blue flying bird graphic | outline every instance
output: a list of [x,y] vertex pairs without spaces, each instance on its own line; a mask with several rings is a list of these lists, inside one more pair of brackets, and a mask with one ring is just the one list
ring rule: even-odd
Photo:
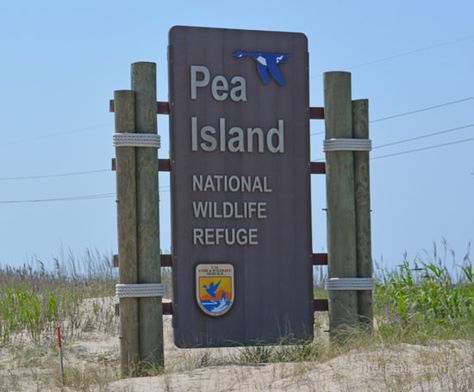
[[211,297],[216,298],[216,292],[221,282],[221,280],[219,280],[216,285],[212,280],[209,286],[205,285],[202,286]]
[[256,61],[259,74],[263,83],[267,85],[269,81],[269,73],[280,86],[284,86],[285,82],[282,74],[278,66],[280,64],[284,62],[289,56],[288,54],[280,53],[252,52],[248,51],[236,50],[233,54],[236,58],[251,57]]

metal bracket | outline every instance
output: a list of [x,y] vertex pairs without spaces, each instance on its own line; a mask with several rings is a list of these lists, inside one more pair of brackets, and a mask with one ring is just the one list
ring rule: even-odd
[[125,284],[116,284],[116,296],[119,298],[128,298],[151,297],[163,297],[164,293],[164,284],[160,283],[140,284]]
[[160,136],[156,134],[144,133],[113,133],[113,147],[144,147],[161,148],[161,140]]
[[365,278],[357,277],[355,278],[331,278],[325,280],[325,289],[328,290],[373,290],[374,286],[374,278]]
[[363,139],[341,138],[330,138],[332,139],[327,139],[323,141],[323,152],[340,151],[371,151],[372,147],[371,139]]

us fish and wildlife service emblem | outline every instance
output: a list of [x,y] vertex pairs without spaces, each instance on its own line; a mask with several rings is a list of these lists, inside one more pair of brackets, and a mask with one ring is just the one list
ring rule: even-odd
[[234,282],[234,267],[230,264],[198,264],[196,267],[196,298],[198,305],[203,312],[210,316],[219,316],[223,315],[229,311],[233,304],[235,295]]

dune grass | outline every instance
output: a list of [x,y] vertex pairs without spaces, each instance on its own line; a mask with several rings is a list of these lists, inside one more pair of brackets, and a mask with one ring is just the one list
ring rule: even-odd
[[[319,335],[312,341],[289,345],[284,342],[271,346],[260,345],[235,349],[231,355],[223,357],[215,351],[207,350],[197,359],[200,354],[196,350],[191,368],[233,364],[250,365],[279,362],[284,363],[323,362],[354,350],[366,351],[379,346],[389,347],[404,344],[437,344],[444,341],[460,340],[474,345],[474,273],[472,263],[468,253],[459,260],[449,251],[440,256],[436,246],[431,255],[427,255],[422,259],[409,260],[405,257],[400,266],[392,270],[381,268],[376,269],[376,286],[374,292],[374,307],[375,329],[369,333],[365,328],[351,327],[341,331],[341,340],[330,343],[326,336]],[[79,259],[71,254],[64,258],[55,260],[53,269],[48,270],[40,260],[35,266],[27,265],[17,268],[0,266],[0,348],[11,347],[9,352],[15,362],[22,361],[23,367],[41,369],[36,375],[39,385],[47,385],[48,376],[58,386],[58,377],[54,370],[41,370],[55,356],[54,329],[57,324],[62,324],[65,338],[70,342],[82,333],[96,331],[117,336],[117,320],[114,316],[112,308],[97,300],[98,297],[109,298],[113,295],[117,276],[111,265],[110,256],[94,251],[88,251]],[[71,387],[86,390],[89,385],[105,385],[118,377],[118,352],[102,363],[102,358],[84,358],[88,366],[67,369],[66,382]],[[327,296],[322,287],[324,271],[320,269],[315,280],[317,297]],[[25,341],[33,341],[37,350],[32,351],[17,338],[23,336]],[[171,287],[171,272],[168,268],[163,271],[163,278]],[[8,381],[11,390],[19,389],[14,384],[16,379],[13,375]],[[163,369],[157,369],[156,374],[161,374]],[[22,350],[26,353],[21,357]]]
[[[379,269],[376,274],[376,286],[374,292],[374,310],[378,333],[383,334],[388,338],[392,333],[398,339],[402,336],[421,339],[434,334],[449,334],[454,338],[459,334],[465,334],[467,327],[471,327],[474,319],[474,270],[468,253],[458,263],[454,257],[449,269],[446,260],[446,253],[440,257],[435,246],[433,253],[426,261],[404,259],[396,270]],[[54,259],[54,269],[48,271],[41,261],[37,261],[37,266],[26,265],[19,267],[0,267],[0,342],[8,342],[12,334],[25,333],[37,343],[43,334],[50,334],[58,323],[62,324],[66,335],[70,336],[87,327],[87,323],[80,320],[80,308],[86,298],[108,297],[113,295],[116,278],[109,256],[88,250],[80,259],[70,254],[63,260]],[[325,292],[322,287],[322,273],[319,272],[315,290],[318,297],[325,297]],[[89,314],[98,314],[102,311],[94,304]],[[170,272],[167,268],[164,278],[171,283]],[[264,349],[259,355],[264,358],[269,356]],[[104,328],[110,326],[105,323]]]
[[[80,332],[82,328],[87,326],[88,320],[82,317],[81,306],[86,298],[107,297],[113,295],[115,282],[115,278],[109,257],[98,252],[89,250],[79,259],[70,254],[63,260],[55,259],[53,270],[47,270],[43,261],[37,260],[34,268],[30,263],[19,267],[0,266],[0,343],[8,343],[12,335],[27,334],[35,343],[39,343],[42,336],[51,336],[57,324],[62,324],[64,336],[69,337]],[[100,309],[93,308],[89,315],[102,314]]]
[[451,253],[452,261],[450,268],[446,259],[447,251],[440,257],[435,245],[432,253],[426,261],[420,260],[409,261],[405,258],[396,271],[381,270],[378,274],[377,284],[374,293],[374,311],[378,325],[378,333],[385,337],[405,341],[417,341],[421,342],[436,338],[454,339],[459,338],[474,339],[474,280],[473,267],[468,251],[461,261],[456,260],[455,255]]
[[[306,342],[290,346],[284,343],[273,346],[254,346],[242,348],[237,360],[241,363],[256,363],[314,361],[332,357],[356,348],[369,348],[377,345],[406,343],[415,344],[427,344],[447,340],[463,339],[474,342],[474,269],[468,251],[460,261],[456,260],[454,253],[445,251],[441,257],[435,244],[432,255],[427,255],[425,260],[416,259],[410,262],[405,256],[403,262],[395,269],[379,269],[376,273],[376,286],[374,290],[374,317],[376,325],[374,331],[367,331],[365,325],[348,327],[339,332],[339,339],[330,345],[320,341],[310,343]],[[320,298],[326,297],[321,286],[314,289]],[[448,268],[447,254],[453,258]],[[320,275],[317,282],[323,282]]]

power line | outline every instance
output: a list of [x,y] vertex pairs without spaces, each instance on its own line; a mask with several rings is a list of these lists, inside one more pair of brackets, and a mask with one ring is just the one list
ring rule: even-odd
[[[447,129],[427,134],[421,135],[416,137],[405,139],[400,140],[373,147],[373,150],[376,149],[387,147],[404,143],[422,139],[440,135],[445,134],[459,130],[466,129],[474,126],[474,124],[468,124],[466,125]],[[314,161],[324,161],[324,157],[320,157]],[[426,147],[422,147],[422,148],[409,151],[418,151],[418,150],[422,151]],[[397,155],[406,153],[403,151],[400,153],[394,153],[393,155]],[[435,147],[430,146],[425,149],[433,148]],[[471,139],[464,139],[465,141],[469,141]],[[459,142],[455,142],[452,144],[456,144]],[[370,159],[379,159],[377,158],[372,158]],[[443,146],[443,144],[438,146]],[[392,154],[387,155],[392,156]],[[445,145],[449,145],[449,143]]]
[[109,125],[109,123],[99,123],[67,131],[61,131],[48,134],[44,135],[40,135],[35,137],[30,137],[12,141],[8,142],[2,143],[2,147],[10,145],[15,144],[23,143],[27,141],[33,141],[45,139],[60,136],[67,135],[89,131],[95,129],[104,127]]
[[[95,169],[97,170],[83,171],[73,172],[59,173],[42,175],[32,176],[28,176],[6,177],[0,177],[0,181],[19,180],[31,180],[48,178],[65,177],[72,176],[85,175],[106,172],[111,172],[111,169]],[[159,189],[165,188],[170,186],[163,186]]]
[[57,198],[39,199],[19,200],[0,200],[0,204],[14,204],[37,203],[50,202],[67,201],[88,200],[92,200],[108,198],[115,197],[115,193],[103,193],[99,194],[94,194],[88,195],[76,196]]
[[462,126],[461,126],[444,130],[432,133],[426,134],[411,138],[396,141],[380,145],[374,146],[373,149],[377,149],[409,142],[422,139],[449,133],[459,130],[469,128],[474,126],[474,124],[470,124]]
[[[37,179],[50,178],[83,175],[105,172],[110,172],[110,169],[98,169],[96,170],[73,172],[51,174],[34,176],[1,177],[0,176],[0,181],[17,180],[24,180]],[[474,124],[467,124],[467,125],[451,128],[406,139],[404,139],[388,143],[382,145],[374,146],[373,149],[378,149],[413,141],[449,133],[459,130],[466,129],[474,126]],[[164,190],[171,187],[168,185],[160,186],[159,189]],[[320,161],[324,160],[324,158],[319,158],[315,161]]]
[[105,172],[111,172],[111,170],[109,169],[96,169],[98,170],[82,171],[75,172],[59,173],[42,175],[32,176],[28,176],[6,177],[0,177],[0,181],[21,180],[28,180],[48,178],[61,177],[74,176],[91,174]]
[[[340,69],[343,71],[360,67],[390,60],[396,58],[409,55],[428,50],[444,46],[446,46],[474,39],[474,35],[470,35],[455,40],[447,41],[403,52],[397,54],[384,57],[377,59],[371,60],[367,62],[357,64],[347,67]],[[21,143],[28,140],[38,140],[51,137],[70,134],[87,131],[107,125],[110,123],[100,123],[97,124],[81,128],[69,131],[65,131],[53,133],[33,138],[23,139],[5,143],[2,144],[3,146],[12,144]],[[382,121],[380,119],[373,121]],[[474,97],[470,97],[471,100]]]
[[[404,112],[380,118],[374,120],[370,120],[369,123],[379,122],[384,121],[395,118],[406,116],[417,113],[431,110],[446,106],[464,102],[474,99],[474,97],[472,96],[452,101],[450,101],[439,104],[426,107],[418,109],[412,111]],[[324,130],[319,132],[314,132],[309,135],[313,136],[324,134]]]
[[409,150],[403,151],[395,153],[379,156],[371,158],[373,160],[385,158],[402,155],[417,152],[424,151],[432,149],[439,148],[446,146],[452,145],[474,141],[474,138],[469,138],[465,139],[455,141],[440,144]]
[[[37,199],[17,200],[0,200],[0,204],[18,204],[37,203],[56,202],[67,201],[90,200],[102,199],[114,197],[116,196],[116,193],[101,193],[99,194],[81,195],[75,196],[56,198]],[[159,188],[161,192],[170,192],[170,185],[166,185]]]
[[[115,197],[116,193],[104,193],[100,194],[93,194],[89,195],[75,196],[59,198],[40,199],[20,200],[0,200],[0,204],[15,204],[38,203],[50,202],[69,201],[88,200],[92,200],[108,198]],[[434,149],[452,145],[464,143],[474,141],[474,138],[469,138],[445,143],[409,150],[399,152],[370,158],[372,160],[380,159],[402,155]],[[164,189],[161,191],[166,192],[170,191],[170,189]],[[455,129],[468,128],[467,127],[460,127]],[[163,186],[163,188],[170,188],[170,186]]]
[[436,109],[442,107],[459,103],[467,101],[472,100],[474,99],[474,97],[470,96],[472,97],[468,97],[461,99],[447,102],[415,110],[401,113],[384,117],[369,121],[371,123],[383,121],[391,119],[410,115],[421,112]]
[[[26,180],[48,178],[73,176],[91,174],[102,172],[109,172],[109,169],[98,169],[96,170],[62,173],[51,174],[32,176],[2,177],[0,177],[0,181],[19,180]],[[410,111],[384,117],[369,121],[371,123],[378,122],[409,115],[417,113],[464,102],[474,99],[474,96],[464,98],[426,107]],[[442,131],[435,133],[395,142],[375,147],[373,148],[379,148],[424,138],[465,128],[473,126],[471,123],[469,125]],[[95,126],[82,128],[76,130],[57,133],[49,135],[45,135],[44,137],[48,137],[63,134],[67,134],[85,131],[104,124],[99,124]],[[311,133],[310,136],[314,136],[324,134],[324,131]],[[316,160],[319,161],[324,159],[322,157]]]
[[450,45],[470,40],[474,38],[474,35],[470,35],[459,39],[448,41],[443,42],[436,44],[415,49],[384,57],[357,64],[347,67],[341,69],[344,71],[361,67],[374,64],[383,62],[397,58],[406,56],[424,51],[430,50],[436,48]]

